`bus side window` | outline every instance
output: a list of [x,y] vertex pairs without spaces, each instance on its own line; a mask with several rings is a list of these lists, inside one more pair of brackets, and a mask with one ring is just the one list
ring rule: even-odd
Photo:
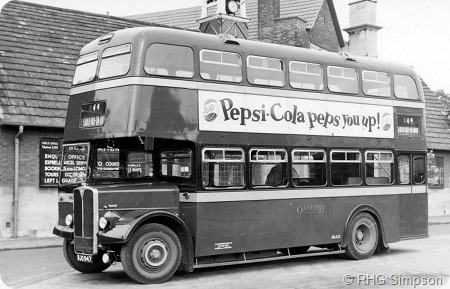
[[200,74],[203,79],[211,80],[215,80],[227,82],[242,82],[242,60],[240,55],[236,53],[218,51],[206,50],[202,50],[200,53]]
[[284,68],[284,62],[280,59],[269,58],[256,56],[248,56],[247,61],[247,76],[248,80],[251,84],[264,85],[270,86],[283,87],[285,83]]
[[292,175],[293,185],[297,187],[322,186],[326,185],[326,155],[324,150],[292,150]]
[[399,183],[402,184],[410,184],[410,161],[409,156],[405,155],[401,155],[398,160],[399,179]]
[[289,63],[289,67],[290,85],[294,88],[306,89],[315,90],[323,90],[324,85],[323,82],[323,67],[319,64],[310,63],[302,62],[292,61]]
[[362,73],[362,82],[363,90],[364,94],[373,96],[377,96],[390,97],[391,95],[390,77],[388,73],[364,70]]
[[252,186],[259,187],[283,187],[287,186],[287,154],[285,150],[279,149],[250,149],[251,182]]
[[243,188],[245,185],[245,159],[243,150],[239,148],[204,148],[202,151],[202,184],[205,189],[236,188]]
[[328,69],[328,87],[330,91],[335,92],[357,94],[359,90],[358,83],[358,77],[357,70],[352,68],[329,66]]
[[421,156],[414,156],[413,159],[413,180],[414,184],[424,184],[425,182],[425,168],[426,170],[425,163],[425,157]]
[[192,159],[190,150],[182,150],[178,151],[171,151],[161,152],[160,160],[161,166],[161,175],[164,176],[174,177],[189,178],[192,172]]
[[362,164],[361,154],[359,151],[347,150],[334,150],[330,152],[331,156],[331,181],[332,185],[339,186],[356,186],[362,184],[361,169],[361,162]]
[[393,184],[393,179],[394,157],[392,152],[388,151],[366,151],[365,155],[366,175],[366,183],[369,185],[374,185]]
[[147,74],[165,76],[185,78],[192,78],[194,75],[194,61],[193,50],[189,47],[155,43],[150,46],[147,51],[145,60],[144,69]]

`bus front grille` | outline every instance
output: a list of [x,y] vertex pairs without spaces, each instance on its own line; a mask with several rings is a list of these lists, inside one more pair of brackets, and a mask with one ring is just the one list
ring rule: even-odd
[[92,254],[96,252],[98,224],[98,195],[95,191],[97,190],[84,187],[81,187],[74,190],[74,201],[73,205],[74,211],[74,239],[75,251],[79,253]]

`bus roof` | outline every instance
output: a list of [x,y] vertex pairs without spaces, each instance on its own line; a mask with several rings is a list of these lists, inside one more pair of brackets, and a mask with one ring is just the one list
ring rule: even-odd
[[298,47],[235,38],[231,36],[227,36],[221,37],[214,35],[184,30],[158,27],[141,27],[120,30],[107,34],[112,36],[107,45],[99,44],[103,36],[91,42],[81,49],[80,56],[96,50],[103,50],[104,48],[126,43],[148,45],[155,42],[167,43],[209,49],[215,49],[223,51],[228,51],[239,52],[244,55],[251,55],[294,60],[300,61],[305,60],[309,62],[349,67],[363,67],[369,70],[382,71],[389,72],[394,71],[399,74],[416,75],[414,69],[410,66],[398,63],[367,57],[354,56],[347,53],[337,53],[325,51],[320,51]]

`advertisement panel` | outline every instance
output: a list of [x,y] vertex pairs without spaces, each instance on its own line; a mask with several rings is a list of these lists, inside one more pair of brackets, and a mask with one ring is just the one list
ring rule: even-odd
[[387,106],[342,102],[267,96],[247,94],[206,91],[199,91],[199,130],[206,131],[237,132],[283,134],[356,137],[375,138],[394,138],[394,126],[393,107]]

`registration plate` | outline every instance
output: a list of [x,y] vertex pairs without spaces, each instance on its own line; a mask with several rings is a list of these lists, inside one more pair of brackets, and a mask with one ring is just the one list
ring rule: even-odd
[[82,255],[78,255],[77,253],[77,261],[85,263],[93,263],[93,261],[92,256]]

